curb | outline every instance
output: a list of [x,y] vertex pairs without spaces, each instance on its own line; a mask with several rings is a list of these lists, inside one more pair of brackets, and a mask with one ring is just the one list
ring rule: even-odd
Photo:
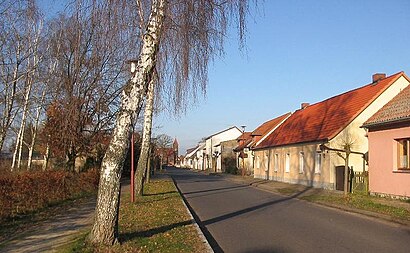
[[197,231],[198,234],[201,239],[203,244],[205,245],[206,251],[208,253],[213,253],[215,252],[213,248],[210,244],[206,235],[204,234],[209,234],[208,237],[211,236],[213,241],[217,244],[213,247],[217,247],[216,252],[222,252],[219,246],[213,238],[206,229],[205,227],[199,225],[200,220],[199,219],[190,206],[186,199],[183,195],[176,182],[174,178],[171,175],[171,178],[182,199],[182,203],[183,203],[189,215],[193,222],[194,223],[192,223]]

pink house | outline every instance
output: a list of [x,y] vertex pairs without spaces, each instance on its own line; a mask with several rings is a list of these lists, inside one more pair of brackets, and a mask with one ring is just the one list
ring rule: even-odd
[[365,122],[362,126],[368,129],[369,151],[369,189],[372,194],[384,195],[402,198],[410,198],[410,86],[406,87],[396,96]]

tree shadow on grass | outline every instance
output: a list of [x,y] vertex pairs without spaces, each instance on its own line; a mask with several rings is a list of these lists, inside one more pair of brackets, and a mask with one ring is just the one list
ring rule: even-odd
[[185,221],[171,224],[143,231],[139,231],[124,233],[120,233],[120,240],[121,242],[125,242],[130,241],[136,238],[148,237],[152,237],[154,235],[164,233],[171,230],[175,228],[182,227],[188,225],[194,224],[196,222],[192,219]]
[[154,193],[150,194],[152,193],[147,194],[143,194],[143,196],[156,196],[170,194],[177,193],[177,191],[173,190],[175,191],[162,192],[158,193]]

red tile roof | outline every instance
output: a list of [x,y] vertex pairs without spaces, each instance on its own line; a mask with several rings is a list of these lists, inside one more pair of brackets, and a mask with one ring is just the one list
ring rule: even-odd
[[371,117],[362,125],[368,127],[389,123],[402,121],[406,120],[410,120],[410,85],[404,89],[390,101]]
[[287,113],[278,117],[263,123],[263,124],[258,127],[252,132],[252,136],[254,136],[253,140],[253,144],[255,144],[259,141],[267,134],[273,129],[276,127],[284,120],[288,117],[289,117],[291,113]]
[[257,149],[299,143],[321,141],[331,139],[334,137],[344,128],[375,99],[396,80],[402,76],[409,80],[409,78],[402,72],[398,73],[362,87],[347,92],[309,106],[304,109],[297,110],[291,116],[263,141],[255,147]]
[[244,149],[252,140],[252,135],[251,137],[252,132],[245,132],[236,139],[239,144],[234,150],[236,152]]

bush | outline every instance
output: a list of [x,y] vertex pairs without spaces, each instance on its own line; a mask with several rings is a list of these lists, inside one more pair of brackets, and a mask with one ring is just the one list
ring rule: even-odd
[[66,200],[76,198],[94,193],[98,187],[99,174],[97,169],[90,169],[89,171],[77,174],[65,171],[56,171],[26,172],[19,174],[14,174],[10,173],[0,176],[0,220],[35,211],[56,203]]
[[236,159],[231,157],[227,157],[223,159],[223,166],[225,169],[225,173],[234,174],[234,175],[238,174],[238,168],[236,166]]

